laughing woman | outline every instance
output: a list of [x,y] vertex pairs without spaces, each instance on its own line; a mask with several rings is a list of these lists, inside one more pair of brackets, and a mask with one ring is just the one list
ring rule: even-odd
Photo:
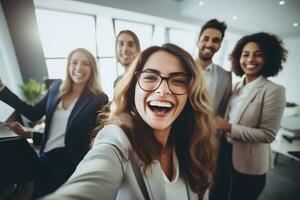
[[12,122],[7,124],[16,134],[27,138],[32,137],[35,144],[41,145],[39,154],[42,165],[42,168],[39,176],[35,182],[34,189],[34,198],[39,197],[52,192],[67,180],[86,153],[89,148],[90,134],[96,123],[97,113],[108,101],[108,97],[101,91],[101,87],[98,83],[98,71],[95,59],[91,53],[84,49],[80,48],[72,51],[68,56],[66,74],[66,78],[63,82],[57,81],[53,83],[45,96],[38,102],[34,105],[29,105],[21,100],[0,82],[0,99],[31,120],[36,121],[45,116],[45,130],[43,134],[40,133],[27,131],[22,125],[17,122]]
[[202,199],[204,193],[211,184],[214,170],[216,166],[217,144],[213,122],[213,112],[208,102],[208,98],[202,75],[191,56],[181,48],[171,44],[166,44],[161,47],[156,46],[148,48],[139,55],[128,72],[120,81],[115,91],[114,105],[109,116],[102,116],[106,124],[96,137],[92,148],[80,164],[69,180],[52,195],[45,197],[45,199],[104,199],[108,200],[115,199],[178,199],[182,200],[189,199]]
[[[282,41],[274,35],[262,32],[246,36],[239,40],[231,54],[232,68],[236,75],[243,76],[243,80],[234,86],[231,99],[230,99],[226,114],[226,120],[219,118],[219,129],[226,133],[227,147],[221,149],[229,151],[223,155],[231,155],[223,160],[229,160],[228,164],[232,165],[232,175],[231,184],[232,191],[227,194],[231,194],[230,200],[256,200],[262,192],[266,182],[266,173],[271,167],[271,151],[270,144],[275,138],[280,126],[281,119],[285,104],[285,91],[284,87],[273,82],[266,78],[277,75],[282,68],[282,64],[286,59],[287,51],[284,49]],[[230,181],[226,182],[229,186]],[[225,184],[224,180],[220,180]]]

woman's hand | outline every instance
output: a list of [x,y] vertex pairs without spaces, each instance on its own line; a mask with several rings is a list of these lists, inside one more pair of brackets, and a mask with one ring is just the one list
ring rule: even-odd
[[232,125],[226,121],[226,120],[219,116],[217,116],[216,119],[217,125],[217,129],[221,131],[230,132],[231,132],[231,127]]
[[32,131],[29,131],[19,123],[17,122],[8,122],[4,125],[6,126],[13,131],[13,132],[22,137],[29,138],[31,138],[32,133],[30,132]]

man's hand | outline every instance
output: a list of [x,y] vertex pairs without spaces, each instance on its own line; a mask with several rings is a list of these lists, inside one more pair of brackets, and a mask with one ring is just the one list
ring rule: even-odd
[[19,123],[17,122],[8,122],[4,125],[6,126],[13,131],[13,132],[22,137],[29,138],[31,138],[32,133],[30,132],[32,131],[29,131]]
[[217,129],[223,131],[227,132],[231,132],[231,127],[232,125],[226,121],[226,120],[219,116],[217,116],[216,119],[217,125]]

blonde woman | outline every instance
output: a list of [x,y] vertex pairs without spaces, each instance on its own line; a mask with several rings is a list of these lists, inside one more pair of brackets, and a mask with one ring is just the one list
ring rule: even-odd
[[88,150],[90,138],[90,133],[95,125],[98,111],[108,102],[108,98],[102,91],[98,81],[98,71],[95,59],[90,52],[83,48],[79,48],[72,51],[68,57],[66,78],[63,82],[57,81],[53,83],[45,96],[38,102],[34,105],[29,105],[20,99],[0,82],[0,99],[31,120],[36,121],[45,116],[45,130],[43,134],[40,133],[27,131],[22,125],[17,122],[8,123],[7,126],[17,134],[27,138],[32,137],[35,144],[41,145],[39,154],[42,165],[42,168],[39,176],[35,182],[34,191],[34,198],[47,194],[53,191],[67,180]]
[[100,126],[101,130],[96,137],[92,148],[80,164],[69,180],[53,194],[45,197],[44,199],[104,199],[108,200],[113,199],[202,199],[204,192],[210,186],[216,164],[217,146],[212,118],[214,113],[208,103],[208,96],[203,81],[203,77],[192,58],[187,52],[173,44],[166,44],[161,47],[153,46],[143,51],[137,58],[129,70],[120,81],[115,90],[114,106],[109,116],[102,115],[101,117],[105,122],[105,126]]

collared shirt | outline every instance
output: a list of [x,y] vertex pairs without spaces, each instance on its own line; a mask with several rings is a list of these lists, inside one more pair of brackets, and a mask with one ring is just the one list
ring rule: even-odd
[[[228,122],[232,124],[233,124],[236,122],[238,115],[239,112],[243,102],[245,102],[248,97],[249,96],[252,89],[256,85],[258,81],[264,77],[260,76],[259,77],[247,84],[245,84],[245,78],[241,81],[243,82],[242,87],[238,88],[234,92],[232,95],[232,101],[231,99],[228,115]],[[228,138],[227,137],[228,141],[230,142],[230,139]],[[229,135],[228,133],[227,136]]]
[[163,171],[162,169],[162,178],[164,182],[165,191],[166,197],[167,200],[171,200],[176,199],[186,200],[188,199],[187,188],[185,182],[183,178],[178,175],[180,175],[179,170],[179,164],[177,156],[175,150],[173,150],[173,174],[173,180],[170,181]]
[[67,126],[68,119],[73,108],[77,100],[76,98],[73,103],[69,105],[70,106],[66,109],[65,110],[62,106],[62,101],[60,101],[53,114],[53,115],[49,130],[49,136],[44,149],[44,152],[48,152],[53,149],[63,147],[65,147],[65,133]]
[[208,92],[208,94],[212,103],[213,103],[213,97],[214,95],[212,90],[213,88],[213,84],[212,86],[213,80],[213,68],[214,70],[213,65],[215,64],[211,63],[204,69],[203,68],[203,73],[205,81],[205,85]]

